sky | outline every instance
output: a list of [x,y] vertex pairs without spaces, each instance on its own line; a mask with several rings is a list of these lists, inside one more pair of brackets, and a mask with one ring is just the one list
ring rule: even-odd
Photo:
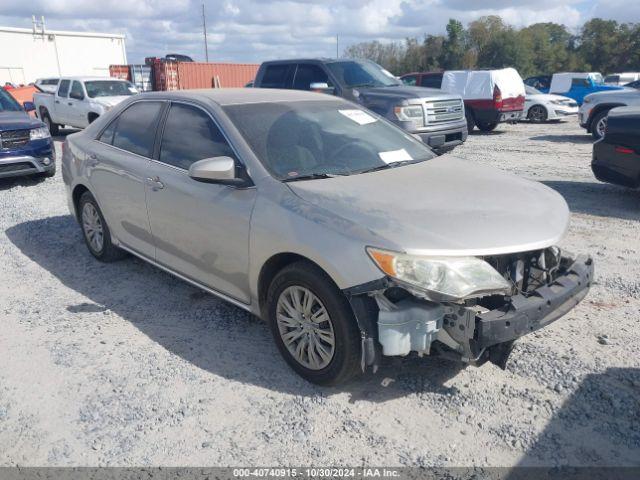
[[[204,0],[207,23],[209,61],[258,62],[276,58],[336,56],[336,35],[340,54],[349,44],[373,40],[386,41],[401,40],[410,36],[422,37],[424,33],[443,33],[449,17],[466,23],[484,15],[498,14],[510,24],[519,27],[546,21],[560,22],[575,31],[588,19],[598,17],[626,22],[640,22],[640,1],[630,0],[350,0],[314,2],[309,0],[268,1],[264,0]],[[47,29],[91,31],[126,34],[128,63],[141,63],[146,56],[162,56],[167,53],[181,53],[190,55],[197,61],[205,61],[202,25],[202,0],[26,0],[20,1],[0,0],[0,26],[31,28],[31,15],[44,16]]]

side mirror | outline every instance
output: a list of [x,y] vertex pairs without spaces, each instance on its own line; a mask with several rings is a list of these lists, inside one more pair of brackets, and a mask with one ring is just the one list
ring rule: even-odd
[[29,101],[25,101],[23,104],[23,107],[26,112],[28,112],[35,111],[36,109],[35,105],[33,102]]
[[189,176],[195,180],[203,182],[215,183],[231,185],[236,185],[243,184],[244,180],[236,177],[235,172],[236,169],[235,160],[226,156],[221,156],[204,159],[194,162],[189,169]]
[[310,89],[311,91],[319,93],[323,93],[332,95],[336,92],[334,87],[330,87],[326,82],[315,82],[310,84]]
[[84,98],[84,94],[80,93],[72,92],[69,95],[69,97],[77,100],[83,100]]

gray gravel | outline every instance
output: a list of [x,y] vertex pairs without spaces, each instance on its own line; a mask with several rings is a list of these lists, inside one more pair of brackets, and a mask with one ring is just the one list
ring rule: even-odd
[[[489,135],[473,135],[455,154],[477,163],[490,164],[542,182],[564,194],[573,213],[571,228],[562,246],[576,252],[590,252],[596,260],[597,282],[584,302],[560,321],[518,342],[506,372],[491,365],[465,369],[434,359],[405,361],[340,389],[323,389],[305,383],[286,366],[273,344],[266,326],[246,313],[133,258],[109,265],[100,264],[88,254],[77,227],[67,210],[61,175],[43,182],[26,179],[0,181],[0,465],[166,465],[421,465],[425,466],[584,465],[640,465],[640,193],[600,183],[594,179],[589,168],[591,140],[573,121],[559,124],[506,126]],[[526,216],[527,205],[514,205]]]

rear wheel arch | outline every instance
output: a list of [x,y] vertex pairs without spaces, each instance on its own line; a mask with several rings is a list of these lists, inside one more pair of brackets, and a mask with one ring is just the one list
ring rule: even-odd
[[76,220],[80,221],[80,214],[79,205],[80,199],[84,193],[90,191],[86,186],[82,184],[77,184],[74,188],[72,192],[72,198],[76,216]]

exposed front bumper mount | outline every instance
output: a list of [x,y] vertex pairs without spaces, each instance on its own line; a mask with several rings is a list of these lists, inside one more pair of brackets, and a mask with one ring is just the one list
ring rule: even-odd
[[586,256],[578,256],[567,269],[566,273],[547,286],[539,287],[531,296],[518,295],[511,297],[511,301],[502,308],[478,314],[476,318],[477,322],[475,335],[473,341],[476,350],[480,350],[501,343],[508,342],[546,326],[564,315],[574,307],[586,296],[594,274],[594,267],[592,259]]

